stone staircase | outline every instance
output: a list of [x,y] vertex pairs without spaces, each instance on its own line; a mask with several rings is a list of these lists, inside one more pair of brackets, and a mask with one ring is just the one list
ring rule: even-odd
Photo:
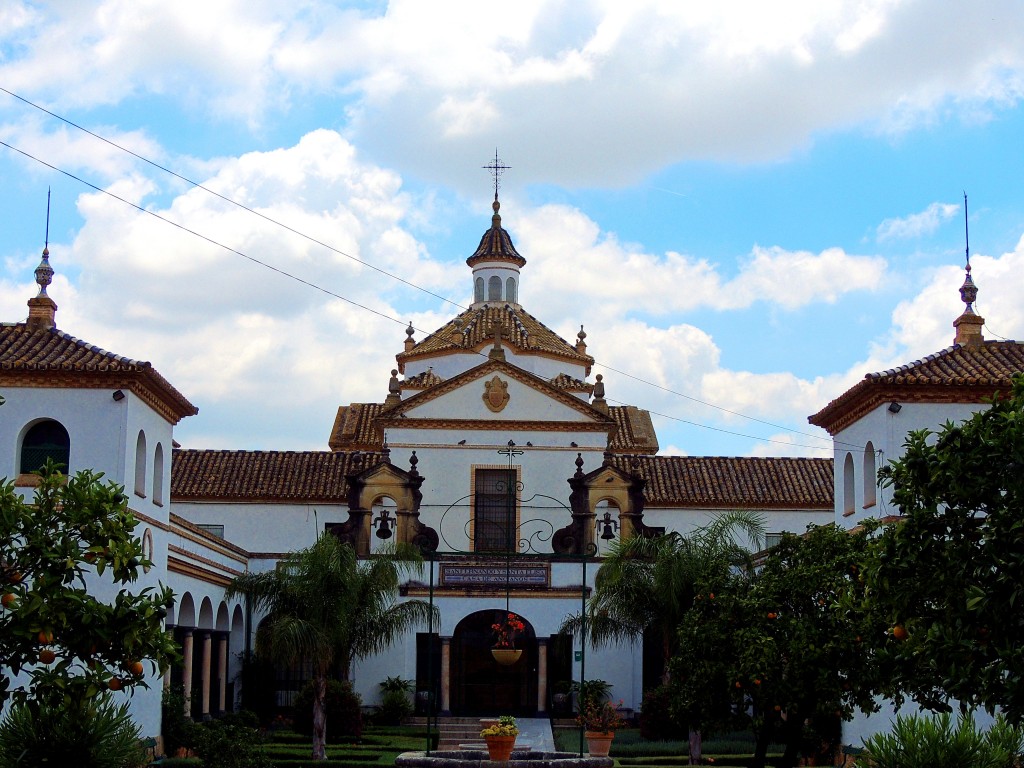
[[[460,749],[460,744],[484,744],[479,734],[482,727],[480,717],[460,717],[444,716],[434,721],[439,737],[437,751]],[[545,719],[519,721],[523,731],[521,735],[521,742],[535,748],[554,749],[545,742],[551,741],[549,720]],[[405,721],[409,724],[414,724],[426,728],[426,718],[416,717]],[[531,734],[531,729],[539,731]]]

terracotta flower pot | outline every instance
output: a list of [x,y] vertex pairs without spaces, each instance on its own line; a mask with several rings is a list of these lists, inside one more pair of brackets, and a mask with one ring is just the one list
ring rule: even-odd
[[591,756],[600,757],[607,757],[609,753],[612,741],[614,737],[614,732],[602,732],[586,731],[585,734],[588,744],[588,751]]
[[516,741],[516,736],[492,735],[488,735],[483,737],[487,744],[489,760],[503,762],[509,761]]

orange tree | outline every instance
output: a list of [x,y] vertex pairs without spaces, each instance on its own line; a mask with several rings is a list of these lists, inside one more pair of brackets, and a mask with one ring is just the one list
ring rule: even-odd
[[132,533],[137,524],[119,485],[101,482],[101,475],[84,470],[69,479],[49,464],[43,470],[32,503],[26,502],[10,482],[0,482],[0,702],[27,703],[55,708],[77,706],[99,699],[107,690],[126,690],[145,685],[146,666],[153,672],[163,669],[175,655],[174,644],[164,631],[162,621],[173,595],[168,588],[127,589],[151,563],[144,558],[141,542]]
[[856,609],[865,588],[860,577],[863,562],[869,558],[870,542],[866,530],[850,534],[833,525],[811,527],[803,537],[789,534],[768,552],[754,572],[739,574],[713,594],[704,591],[680,627],[679,655],[673,660],[674,702],[680,714],[704,720],[707,728],[746,722],[755,730],[756,750],[751,766],[762,767],[770,740],[784,741],[786,748],[779,766],[795,766],[799,751],[826,751],[835,745],[840,720],[852,716],[854,708],[874,709],[872,649],[885,630],[878,620]]
[[904,456],[879,472],[884,486],[892,487],[892,499],[900,514],[900,521],[886,528],[879,538],[879,556],[865,574],[870,588],[867,605],[890,625],[889,639],[877,656],[887,681],[881,691],[899,701],[907,695],[929,710],[949,710],[953,699],[967,706],[997,707],[1015,724],[1024,721],[1024,387],[1024,378],[1017,376],[1009,394],[957,426],[948,422],[938,432],[916,431],[907,436]]

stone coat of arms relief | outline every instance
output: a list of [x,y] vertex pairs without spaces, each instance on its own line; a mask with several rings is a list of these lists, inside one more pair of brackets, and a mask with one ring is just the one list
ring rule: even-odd
[[485,391],[482,398],[489,410],[496,413],[502,411],[509,401],[510,397],[507,390],[508,384],[496,375],[490,380],[484,382]]

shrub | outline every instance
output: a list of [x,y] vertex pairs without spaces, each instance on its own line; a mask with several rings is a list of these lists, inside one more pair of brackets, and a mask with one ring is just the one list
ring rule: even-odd
[[1024,732],[1008,725],[999,717],[990,731],[979,732],[971,716],[961,717],[954,730],[951,717],[947,712],[934,717],[898,716],[892,732],[876,734],[864,742],[865,756],[857,761],[858,768],[943,768],[960,768],[965,765],[974,768],[1012,768],[1020,754],[1024,740]]
[[[360,738],[362,734],[362,705],[360,697],[353,691],[351,683],[328,679],[325,698],[326,714],[326,737],[328,742]],[[293,707],[293,727],[299,733],[312,737],[313,684],[309,681],[296,696]]]
[[118,706],[108,697],[104,696],[96,700],[57,707],[36,703],[18,704],[10,709],[0,727],[0,766],[72,765],[82,768],[135,768],[146,760],[140,741],[140,732],[129,716],[127,703]]
[[272,768],[272,764],[264,750],[262,741],[258,729],[240,724],[238,716],[229,716],[224,718],[204,723],[193,730],[194,743],[192,747],[197,755],[202,761],[203,768]]
[[644,694],[640,716],[640,732],[644,739],[653,740],[663,740],[685,738],[687,733],[686,723],[672,713],[671,702],[671,694],[668,686],[659,686],[648,691]]
[[396,725],[401,723],[403,719],[413,714],[413,706],[405,692],[392,690],[384,692],[381,705],[374,717],[375,724],[386,725]]
[[163,691],[161,708],[163,747],[166,755],[172,757],[178,753],[179,749],[192,747],[193,743],[192,732],[196,726],[191,719],[184,715],[185,700],[183,687],[179,685]]

